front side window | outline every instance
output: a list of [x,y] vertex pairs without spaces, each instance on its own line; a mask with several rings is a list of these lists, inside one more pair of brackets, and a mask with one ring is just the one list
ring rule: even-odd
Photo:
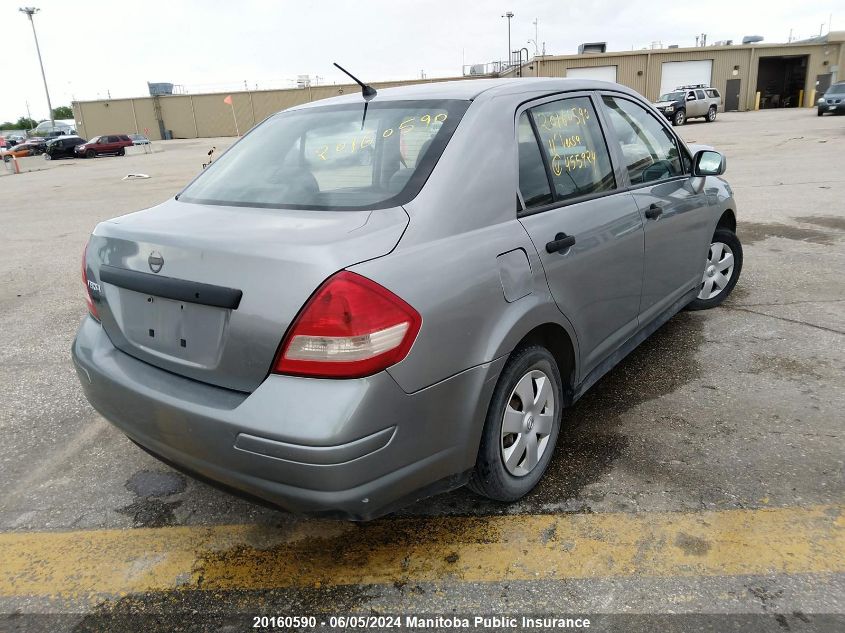
[[179,195],[181,201],[209,204],[324,210],[349,210],[385,208],[406,203],[418,193],[469,105],[469,101],[449,100],[379,102],[376,98],[365,107],[364,102],[338,106],[313,107],[279,113],[258,126],[210,166]]
[[640,105],[626,99],[608,96],[604,96],[603,100],[620,146],[631,184],[638,185],[662,180],[683,174],[678,144],[672,134],[662,124]]
[[563,200],[613,190],[616,185],[608,150],[594,109],[589,97],[575,97],[543,104],[529,110],[534,121],[551,179],[556,200]]

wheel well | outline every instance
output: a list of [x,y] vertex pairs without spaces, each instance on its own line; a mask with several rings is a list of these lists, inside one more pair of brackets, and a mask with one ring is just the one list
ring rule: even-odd
[[564,385],[564,391],[567,398],[571,397],[575,384],[575,358],[574,347],[568,334],[564,328],[555,323],[546,323],[531,330],[520,342],[517,347],[533,344],[541,345],[550,351],[556,360]]
[[722,215],[719,220],[717,224],[717,229],[724,228],[729,230],[734,233],[736,233],[736,219],[734,214],[731,209],[727,209]]

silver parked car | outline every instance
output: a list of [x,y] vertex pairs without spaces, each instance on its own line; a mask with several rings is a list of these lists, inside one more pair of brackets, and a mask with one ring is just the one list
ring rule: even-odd
[[369,519],[428,495],[468,484],[479,493],[504,502],[518,499],[534,488],[552,458],[564,409],[679,310],[715,307],[729,295],[741,272],[742,248],[736,236],[736,204],[722,175],[726,160],[714,150],[690,151],[658,112],[634,92],[617,84],[573,79],[490,79],[419,85],[327,99],[273,115],[229,149],[174,198],[156,207],[100,223],[89,240],[82,268],[89,309],[73,345],[73,356],[86,396],[96,409],[145,450],[180,469],[293,511]]

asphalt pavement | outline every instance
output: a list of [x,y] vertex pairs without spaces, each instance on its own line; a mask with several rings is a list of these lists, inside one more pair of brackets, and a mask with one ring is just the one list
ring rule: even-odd
[[[142,452],[92,410],[83,397],[70,359],[69,346],[85,310],[80,272],[81,251],[96,222],[164,201],[196,174],[212,144],[221,150],[231,138],[164,142],[159,153],[50,162],[48,169],[0,177],[0,220],[4,236],[0,259],[0,523],[0,614],[0,630],[120,630],[99,617],[122,617],[149,630],[187,630],[206,614],[245,614],[239,621],[218,623],[217,630],[249,630],[250,615],[499,614],[756,614],[758,630],[829,630],[843,623],[823,615],[845,613],[845,253],[845,117],[817,117],[812,108],[721,114],[715,123],[691,122],[678,130],[687,141],[711,145],[728,155],[727,177],[735,192],[745,260],[741,279],[729,300],[717,310],[678,314],[591,389],[568,413],[549,472],[534,492],[514,505],[493,504],[464,489],[432,498],[367,525],[299,518],[225,494],[177,473]],[[655,630],[657,619],[613,623],[628,630]],[[691,620],[669,620],[660,630],[689,630]],[[129,173],[147,173],[150,179],[122,180]]]

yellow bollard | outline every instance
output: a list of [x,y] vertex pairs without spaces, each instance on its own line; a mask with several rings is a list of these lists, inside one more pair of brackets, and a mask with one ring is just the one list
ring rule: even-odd
[[816,91],[814,87],[809,93],[810,97],[808,102],[807,107],[811,108],[815,106],[817,104],[815,103]]
[[755,101],[755,105],[754,109],[759,111],[760,107],[761,94],[759,91],[757,92],[756,93]]
[[802,88],[799,92],[799,97],[797,107],[802,107],[804,102],[803,99],[804,95],[804,91]]

